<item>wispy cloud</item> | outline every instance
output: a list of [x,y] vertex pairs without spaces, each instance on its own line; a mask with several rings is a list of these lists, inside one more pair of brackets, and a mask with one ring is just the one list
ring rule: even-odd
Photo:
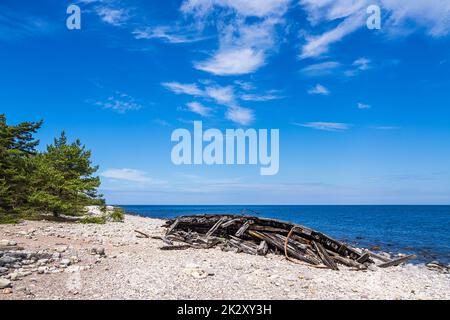
[[[240,125],[248,125],[254,121],[254,111],[248,108],[239,106],[234,90],[234,86],[220,86],[208,81],[203,81],[206,85],[202,89],[196,84],[183,84],[176,82],[172,82],[162,83],[163,86],[177,94],[184,94],[203,98],[207,101],[212,101],[220,105],[223,105],[227,107],[225,114],[225,118]],[[203,116],[211,115],[212,108],[206,107],[198,102],[192,102],[187,105],[189,110]]]
[[308,122],[306,123],[293,123],[294,125],[302,127],[310,128],[318,130],[329,131],[343,131],[347,130],[352,126],[350,125],[345,123],[329,122]]
[[310,65],[302,69],[301,70],[302,73],[308,76],[321,76],[328,75],[335,71],[336,69],[340,67],[341,64],[335,61],[326,61],[328,62],[324,62]]
[[212,109],[208,107],[203,106],[201,103],[195,102],[190,102],[186,104],[187,107],[191,112],[196,113],[200,115],[205,117],[210,115],[212,111]]
[[235,100],[235,97],[233,87],[231,86],[222,87],[218,86],[210,86],[205,88],[205,95],[210,98],[214,99],[217,103],[225,105],[230,105],[234,104]]
[[370,109],[371,107],[371,105],[366,104],[362,103],[358,103],[357,106],[357,108],[362,110],[366,109]]
[[149,27],[139,28],[135,29],[132,33],[136,39],[159,39],[165,42],[174,44],[191,43],[201,41],[208,38],[200,35],[195,32],[184,30],[188,27],[168,26],[156,26],[154,27]]
[[[186,0],[180,9],[187,15],[193,16],[200,21],[220,10],[222,14],[215,14],[214,19],[219,35],[219,47],[207,60],[194,62],[195,68],[216,75],[225,76],[249,74],[254,72],[266,64],[266,60],[270,52],[276,45],[276,26],[284,24],[282,17],[287,11],[291,0],[267,0],[263,1],[249,0],[245,1],[239,0]],[[252,21],[245,18],[254,18],[259,18]]]
[[279,15],[285,12],[291,0],[224,0],[185,0],[182,5],[181,10],[185,13],[194,14],[203,16],[213,11],[215,6],[221,7],[226,9],[230,9],[242,16],[250,16],[262,18],[271,15]]
[[248,94],[244,94],[240,96],[241,99],[245,101],[249,101],[262,102],[280,99],[284,98],[283,97],[273,93],[263,94],[254,94],[250,93]]
[[230,75],[241,75],[251,73],[260,68],[265,62],[265,56],[263,51],[258,51],[251,48],[239,48],[237,49],[230,49],[217,52],[213,57],[205,61],[194,63],[195,68],[204,71],[217,75],[225,76]]
[[237,80],[233,82],[242,89],[247,91],[255,89],[255,85],[253,83],[240,80]]
[[115,94],[109,97],[104,101],[98,101],[93,104],[101,107],[105,109],[109,109],[122,114],[129,111],[138,110],[144,106],[137,102],[135,98],[127,94],[119,92],[116,92]]
[[165,82],[161,84],[166,88],[177,94],[184,94],[196,96],[200,96],[204,95],[204,93],[201,89],[200,90],[196,84],[184,84],[177,82]]
[[340,41],[350,34],[359,29],[366,27],[366,21],[367,17],[366,10],[369,5],[376,4],[380,5],[384,14],[385,18],[381,32],[394,36],[406,35],[415,30],[425,30],[425,32],[433,37],[441,37],[450,34],[450,2],[445,0],[431,0],[427,1],[419,0],[409,0],[406,6],[403,0],[361,0],[357,1],[347,0],[326,0],[322,1],[312,0],[300,0],[300,4],[306,12],[312,27],[333,25],[329,27],[322,34],[316,35],[306,35],[306,41],[302,46],[300,58],[313,58],[318,57],[328,52],[332,44]]
[[101,7],[97,9],[97,13],[103,22],[110,24],[114,26],[120,26],[122,25],[129,20],[129,12],[125,9],[119,8],[119,9],[107,7]]
[[308,93],[312,95],[329,95],[330,93],[330,92],[327,88],[320,84],[318,84],[312,88],[308,90]]
[[372,61],[367,58],[363,57],[356,60],[352,63],[352,65],[351,69],[345,71],[343,75],[350,77],[356,76],[361,73],[361,72],[366,71],[372,68]]
[[226,113],[226,118],[238,124],[243,125],[247,125],[251,124],[254,120],[254,114],[253,110],[246,108],[235,106],[229,108]]
[[371,67],[370,65],[371,61],[368,59],[364,57],[363,57],[354,61],[353,64],[357,69],[362,70],[367,70]]
[[326,32],[318,36],[306,35],[306,44],[303,45],[302,50],[300,57],[303,59],[308,58],[312,58],[317,57],[324,54],[328,52],[331,44],[341,41],[345,36],[351,33],[360,28],[364,20],[362,14],[350,19],[346,19],[333,29]]
[[12,10],[0,3],[0,40],[8,40],[10,39],[49,34],[58,28],[50,21],[40,16],[33,13],[27,12],[26,7],[22,12]]
[[146,172],[133,169],[128,169],[126,168],[122,169],[118,169],[112,168],[106,170],[99,175],[102,177],[117,180],[121,180],[140,183],[147,183],[152,181],[152,179],[148,176]]
[[370,128],[378,130],[396,130],[401,128],[397,126],[373,126]]

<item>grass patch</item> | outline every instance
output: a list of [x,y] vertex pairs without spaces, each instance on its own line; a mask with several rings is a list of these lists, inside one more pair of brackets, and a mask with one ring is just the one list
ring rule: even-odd
[[108,215],[109,220],[115,222],[123,222],[125,217],[125,211],[121,208],[117,208],[115,207],[113,211]]
[[80,223],[85,224],[105,224],[106,222],[106,217],[100,216],[86,216],[79,220]]
[[18,224],[20,221],[20,217],[17,216],[19,215],[10,214],[0,213],[0,224]]

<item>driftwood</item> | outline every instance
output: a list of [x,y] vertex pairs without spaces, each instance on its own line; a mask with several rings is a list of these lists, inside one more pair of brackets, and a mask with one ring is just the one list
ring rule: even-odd
[[135,230],[135,231],[140,237],[149,238],[151,237],[147,234],[138,230]]
[[[175,219],[168,220],[165,225],[168,229],[165,237],[159,237],[168,246],[163,246],[161,250],[182,250],[190,248],[201,249],[206,249],[219,246],[225,251],[233,251],[242,252],[254,255],[265,255],[270,252],[278,254],[284,254],[288,260],[292,259],[318,267],[324,267],[334,270],[339,270],[338,264],[361,270],[367,269],[368,265],[374,264],[372,258],[383,262],[378,266],[384,268],[391,266],[396,266],[416,257],[408,256],[393,260],[366,250],[357,249],[315,230],[299,225],[272,219],[240,215],[192,215],[190,216],[180,216]],[[183,245],[176,245],[172,242],[179,242]]]
[[403,263],[416,258],[416,256],[414,255],[408,255],[388,262],[378,265],[378,267],[383,268],[385,268],[393,266],[397,266]]

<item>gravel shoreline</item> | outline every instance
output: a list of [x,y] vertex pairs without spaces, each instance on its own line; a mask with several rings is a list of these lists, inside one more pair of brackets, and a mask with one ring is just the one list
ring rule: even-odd
[[314,268],[290,262],[283,257],[269,254],[265,257],[248,255],[243,253],[223,252],[219,249],[201,250],[163,251],[158,249],[164,244],[159,240],[140,238],[134,230],[139,230],[151,236],[164,235],[163,220],[126,215],[125,223],[109,223],[102,225],[69,224],[38,221],[26,221],[17,225],[0,225],[0,238],[4,246],[11,245],[22,246],[29,255],[14,272],[0,273],[0,300],[15,299],[196,299],[204,300],[215,299],[423,299],[450,299],[450,276],[448,272],[431,270],[423,265],[408,265],[385,269],[375,268],[365,271],[354,271],[342,267],[340,271]]

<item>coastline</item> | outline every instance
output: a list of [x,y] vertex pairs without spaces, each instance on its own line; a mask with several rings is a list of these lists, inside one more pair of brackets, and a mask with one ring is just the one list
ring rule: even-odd
[[108,223],[103,225],[59,223],[40,221],[26,221],[17,225],[3,225],[0,230],[0,238],[15,243],[26,251],[53,254],[59,254],[59,258],[38,267],[36,263],[27,263],[17,270],[15,280],[11,282],[12,288],[0,294],[0,300],[9,299],[204,299],[411,299],[450,299],[450,274],[432,270],[422,265],[408,265],[383,269],[375,267],[366,271],[353,271],[347,268],[337,271],[315,268],[290,262],[283,257],[270,254],[266,257],[248,255],[243,253],[224,252],[219,249],[203,250],[189,249],[181,251],[163,251],[159,249],[163,244],[160,240],[149,238],[139,238],[135,230],[139,230],[153,237],[164,235],[163,220],[141,217],[127,214],[124,223]]

